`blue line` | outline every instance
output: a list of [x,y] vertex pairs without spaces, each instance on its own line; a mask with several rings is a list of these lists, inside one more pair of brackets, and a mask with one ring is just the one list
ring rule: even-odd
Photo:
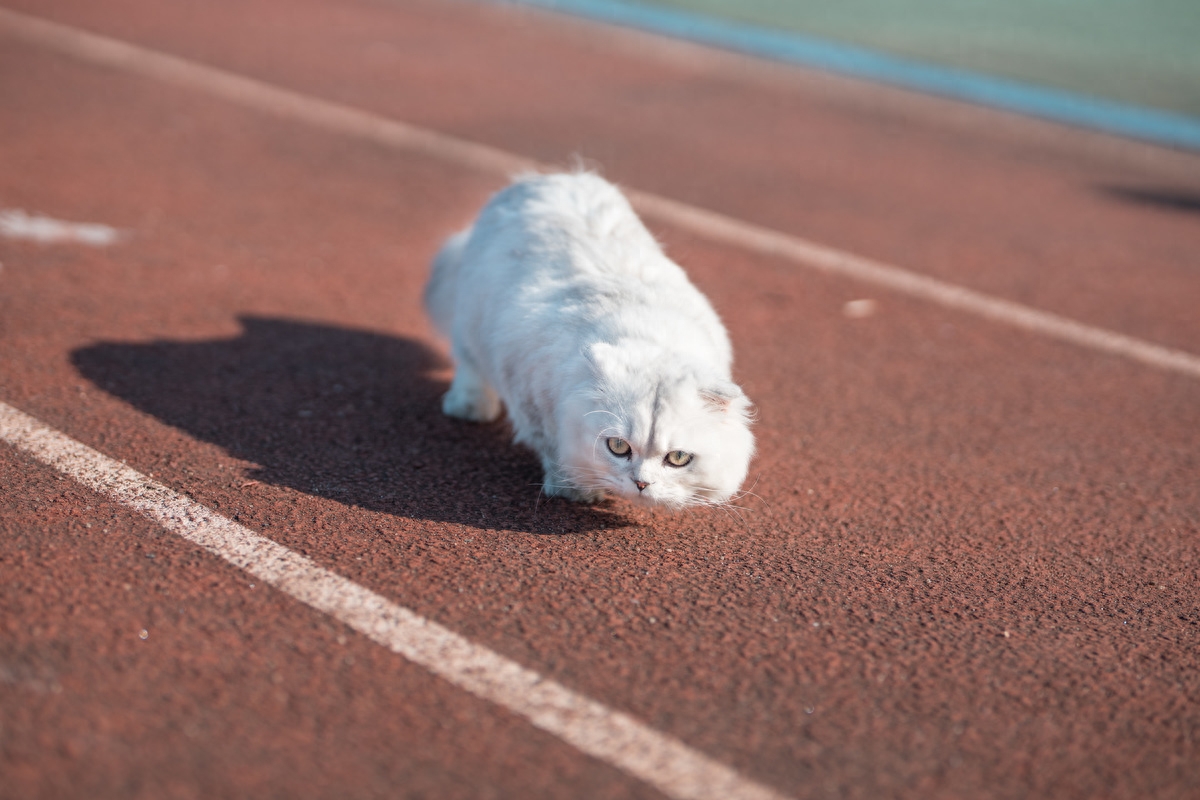
[[641,5],[625,0],[509,0],[521,5],[534,6],[785,62],[892,85],[1164,145],[1200,151],[1200,119],[1189,116],[1042,87],[955,68],[937,66],[812,37],[668,8]]

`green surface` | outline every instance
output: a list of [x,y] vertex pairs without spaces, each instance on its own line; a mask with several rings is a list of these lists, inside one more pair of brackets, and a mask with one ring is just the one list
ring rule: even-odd
[[896,55],[1145,106],[1155,107],[1200,117],[1200,0],[846,0],[827,2],[808,0],[651,0],[644,4],[679,8],[868,47]]

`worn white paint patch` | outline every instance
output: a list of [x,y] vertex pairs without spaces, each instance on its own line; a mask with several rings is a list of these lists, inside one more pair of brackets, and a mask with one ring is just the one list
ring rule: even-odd
[[0,439],[67,475],[96,492],[122,504],[294,598],[345,623],[377,643],[422,666],[460,688],[515,713],[580,750],[635,777],[677,800],[780,800],[784,795],[749,779],[670,736],[653,729],[630,716],[581,695],[343,577],[77,441],[10,406],[0,402]]
[[850,301],[844,304],[842,311],[845,316],[852,319],[863,319],[873,315],[877,312],[878,304],[872,299],[864,298]]
[[80,243],[95,246],[105,246],[113,244],[119,240],[121,235],[117,229],[102,224],[69,222],[58,220],[48,217],[28,214],[22,210],[0,210],[0,235],[8,238],[30,240],[45,244],[64,243]]

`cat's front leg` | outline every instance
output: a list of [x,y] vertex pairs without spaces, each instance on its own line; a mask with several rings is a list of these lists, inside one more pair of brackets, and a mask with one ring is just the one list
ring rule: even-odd
[[543,492],[547,497],[560,497],[574,502],[591,503],[599,502],[605,498],[605,492],[601,489],[584,489],[573,485],[564,469],[550,458],[543,456],[542,461],[544,471]]
[[605,499],[604,491],[594,490],[582,490],[566,485],[553,483],[548,475],[543,485],[543,493],[551,497],[560,497],[574,502],[589,503],[595,503]]
[[457,359],[458,363],[450,388],[443,397],[442,406],[443,412],[449,416],[475,422],[490,422],[499,418],[503,410],[502,403],[496,393],[469,363],[466,359]]

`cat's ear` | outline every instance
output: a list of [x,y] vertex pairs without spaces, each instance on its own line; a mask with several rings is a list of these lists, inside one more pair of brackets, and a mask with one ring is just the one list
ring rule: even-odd
[[739,386],[731,382],[721,381],[707,386],[700,391],[701,397],[709,408],[715,411],[749,417],[751,405],[749,400]]

